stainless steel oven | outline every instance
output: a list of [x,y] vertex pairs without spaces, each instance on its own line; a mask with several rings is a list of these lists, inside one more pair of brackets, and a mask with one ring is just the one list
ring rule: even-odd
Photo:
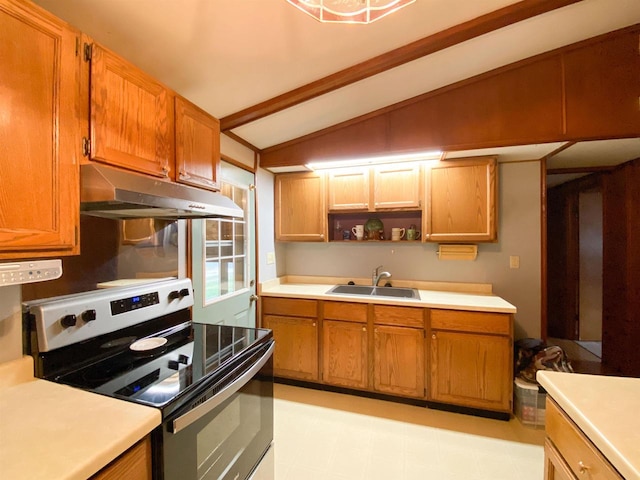
[[38,376],[105,395],[158,408],[162,414],[162,425],[152,432],[153,475],[155,480],[248,479],[273,442],[273,338],[271,330],[195,323],[191,321],[189,308],[193,302],[191,281],[184,279],[164,281],[134,287],[116,288],[23,303]]

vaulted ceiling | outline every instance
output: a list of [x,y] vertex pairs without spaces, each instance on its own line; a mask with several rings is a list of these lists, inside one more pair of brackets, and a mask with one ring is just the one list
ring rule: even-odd
[[34,0],[39,4],[113,50],[221,120],[222,130],[260,150],[273,146],[522,59],[640,22],[640,0],[420,0],[370,25],[322,24],[283,0]]

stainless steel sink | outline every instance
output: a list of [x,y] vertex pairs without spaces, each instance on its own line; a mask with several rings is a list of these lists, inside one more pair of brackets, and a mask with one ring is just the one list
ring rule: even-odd
[[326,294],[368,296],[384,297],[403,298],[420,298],[417,290],[412,288],[392,287],[380,287],[353,285],[336,285],[326,292]]

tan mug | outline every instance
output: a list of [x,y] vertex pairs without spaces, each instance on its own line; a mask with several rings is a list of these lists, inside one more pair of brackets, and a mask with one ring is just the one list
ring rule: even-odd
[[406,232],[407,241],[411,241],[418,240],[420,237],[421,232],[416,230],[415,228],[408,228]]
[[355,225],[352,229],[352,233],[353,233],[357,240],[363,240],[364,234],[364,225]]
[[405,233],[405,228],[392,228],[391,237],[392,241],[398,241],[402,239],[404,237]]

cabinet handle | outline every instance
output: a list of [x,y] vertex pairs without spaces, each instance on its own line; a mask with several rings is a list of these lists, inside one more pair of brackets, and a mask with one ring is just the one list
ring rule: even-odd
[[362,331],[365,332],[366,332],[366,327],[362,327]]
[[586,465],[581,461],[578,462],[579,470],[580,474],[584,474],[589,472],[590,467]]
[[312,325],[314,328],[316,326],[316,322],[313,322]]
[[436,334],[432,334],[431,338],[434,340],[436,340],[437,336],[436,338]]

